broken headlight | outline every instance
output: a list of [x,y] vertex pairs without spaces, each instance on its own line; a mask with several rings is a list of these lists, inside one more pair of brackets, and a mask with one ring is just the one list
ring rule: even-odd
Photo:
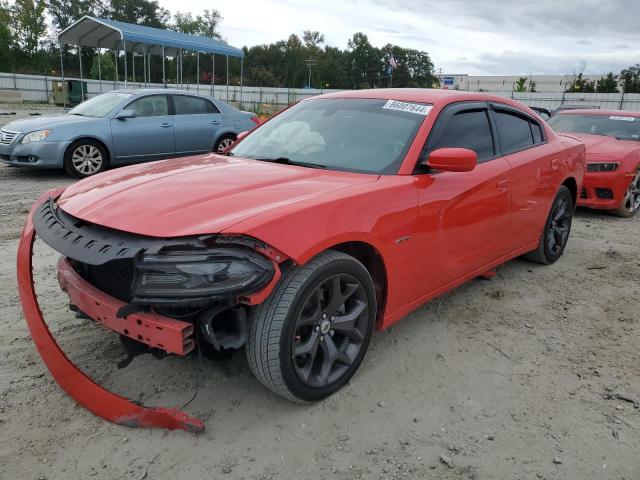
[[257,291],[268,283],[274,275],[274,269],[270,260],[251,249],[228,247],[214,249],[185,251],[171,251],[164,253],[139,255],[135,261],[135,273],[133,283],[133,303],[146,304],[191,304],[203,304],[221,298],[236,297]]

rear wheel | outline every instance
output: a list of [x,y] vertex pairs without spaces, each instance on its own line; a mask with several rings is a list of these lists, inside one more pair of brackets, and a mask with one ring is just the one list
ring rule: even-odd
[[635,176],[629,185],[622,202],[619,208],[613,212],[618,216],[628,218],[634,216],[636,212],[640,209],[640,167],[637,171]]
[[64,158],[64,167],[68,174],[76,178],[84,178],[98,173],[106,169],[108,161],[108,155],[106,150],[103,145],[96,141],[89,139],[82,139],[73,143],[67,148]]
[[546,264],[551,264],[558,260],[563,253],[567,243],[571,227],[572,219],[574,208],[572,196],[569,190],[566,186],[561,186],[552,204],[545,227],[540,238],[537,249],[525,255],[526,258],[537,263]]
[[213,148],[213,152],[218,153],[223,153],[234,144],[236,137],[232,134],[225,134],[219,138]]
[[339,252],[328,251],[319,255],[302,267],[293,267],[283,278],[268,299],[253,310],[251,318],[250,333],[246,348],[247,357],[253,374],[268,388],[287,399],[305,402],[318,401],[334,393],[348,381],[358,368],[365,354],[372,334],[376,316],[376,303],[373,282],[366,268],[355,258]]

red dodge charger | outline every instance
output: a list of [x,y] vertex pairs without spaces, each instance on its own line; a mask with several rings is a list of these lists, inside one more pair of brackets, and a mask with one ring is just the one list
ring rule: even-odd
[[195,349],[225,352],[244,347],[252,372],[267,388],[288,399],[305,402],[321,400],[345,385],[361,364],[374,329],[384,329],[429,300],[477,276],[492,276],[494,267],[522,255],[545,265],[557,261],[565,248],[585,168],[585,147],[577,139],[556,135],[534,111],[513,100],[480,93],[411,89],[383,89],[335,93],[301,101],[255,129],[224,155],[215,154],[137,165],[104,173],[43,196],[32,208],[20,243],[18,265],[21,299],[33,337],[51,372],[67,392],[98,415],[118,423],[199,430],[203,424],[176,410],[144,408],[100,388],[68,361],[47,330],[34,294],[31,262],[34,234],[60,253],[58,277],[73,310],[118,333],[130,354],[146,350],[158,355],[185,355]]
[[569,110],[558,113],[548,123],[557,132],[565,132],[583,141],[586,146],[587,169],[583,188],[578,200],[578,205],[597,209],[608,210],[622,217],[632,217],[640,207],[640,112],[614,110],[609,111],[597,110]]

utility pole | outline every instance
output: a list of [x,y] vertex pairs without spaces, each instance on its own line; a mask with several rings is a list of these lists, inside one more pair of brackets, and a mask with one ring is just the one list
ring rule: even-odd
[[306,65],[307,65],[309,69],[308,86],[310,89],[311,87],[311,78],[312,66],[314,66],[317,62],[317,60],[313,58],[310,58],[306,60]]

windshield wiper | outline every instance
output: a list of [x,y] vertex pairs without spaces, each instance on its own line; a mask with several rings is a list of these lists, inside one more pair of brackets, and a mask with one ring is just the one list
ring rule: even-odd
[[259,158],[253,158],[256,160],[282,164],[289,165],[299,166],[304,167],[322,169],[327,169],[326,165],[304,162],[294,161],[287,157],[263,158],[257,157]]

